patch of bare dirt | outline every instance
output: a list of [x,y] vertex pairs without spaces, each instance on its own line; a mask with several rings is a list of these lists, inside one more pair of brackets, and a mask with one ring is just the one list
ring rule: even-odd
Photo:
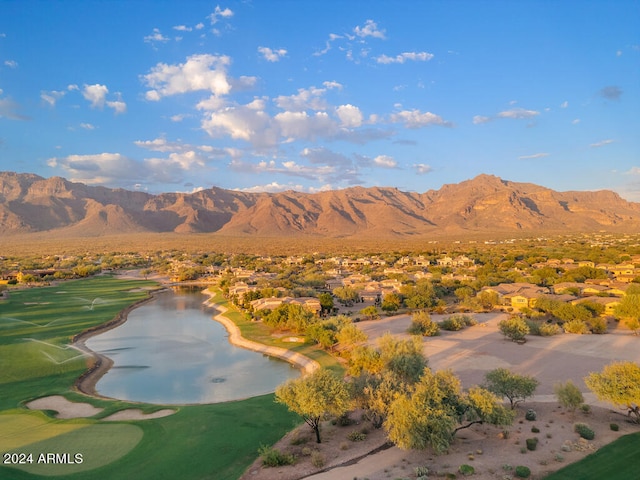
[[[427,467],[432,475],[458,474],[459,466],[466,464],[474,467],[474,480],[492,480],[514,477],[515,467],[521,465],[530,468],[533,480],[540,479],[570,463],[577,461],[623,435],[639,431],[639,426],[628,422],[624,413],[594,405],[588,414],[578,411],[571,413],[558,406],[556,402],[528,402],[517,409],[517,417],[512,427],[502,428],[486,425],[478,425],[459,432],[448,453],[437,456],[432,450],[418,451],[404,451],[396,447],[384,448],[386,437],[383,429],[375,430],[366,422],[343,427],[326,422],[322,428],[323,442],[317,445],[312,430],[305,424],[288,434],[274,446],[281,451],[294,454],[297,460],[293,466],[263,468],[260,458],[246,471],[240,480],[295,480],[304,478],[310,480],[360,479],[383,480],[400,478],[416,479],[416,467]],[[587,423],[595,433],[595,440],[588,441],[580,438],[573,428],[576,422]],[[365,441],[351,442],[347,436],[353,431],[367,432]],[[536,421],[525,420],[525,411],[530,408],[537,412]],[[526,440],[530,438],[538,438],[535,451],[527,450]],[[610,423],[617,423],[619,431],[611,431]],[[312,464],[319,458],[324,460],[324,465],[320,466]]]

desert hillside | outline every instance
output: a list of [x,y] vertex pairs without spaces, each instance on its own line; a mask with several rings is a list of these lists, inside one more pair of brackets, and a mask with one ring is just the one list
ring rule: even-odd
[[534,184],[510,182],[491,175],[481,175],[470,180],[421,193],[401,191],[395,188],[360,187],[310,194],[291,191],[276,193],[250,193],[214,188],[190,194],[170,193],[156,195],[140,192],[89,186],[58,177],[46,178],[31,174],[4,172],[0,174],[0,234],[7,235],[48,231],[52,235],[95,236],[144,232],[205,233],[240,236],[285,237],[303,236],[337,238],[342,237],[406,237],[468,234],[472,233],[575,232],[609,231],[614,232],[632,232],[640,230],[640,204],[626,201],[612,191],[576,192],[559,192]]

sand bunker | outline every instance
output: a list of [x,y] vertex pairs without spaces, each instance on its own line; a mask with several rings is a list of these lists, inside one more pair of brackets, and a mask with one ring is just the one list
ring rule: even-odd
[[[53,410],[57,412],[56,418],[65,419],[91,417],[103,411],[104,410],[87,403],[79,402],[71,402],[64,397],[59,395],[38,398],[26,404],[29,409],[36,410]],[[148,414],[143,413],[140,409],[126,409],[115,413],[103,419],[108,421],[127,420],[141,420],[159,418],[173,414],[175,411],[171,409],[164,409]]]
[[142,420],[160,418],[171,415],[176,412],[171,409],[165,409],[157,411],[152,413],[146,414],[139,409],[126,409],[117,412],[109,416],[102,419],[107,421],[128,420]]

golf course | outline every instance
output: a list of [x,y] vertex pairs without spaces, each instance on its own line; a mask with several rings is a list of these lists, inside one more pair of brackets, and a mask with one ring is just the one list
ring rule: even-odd
[[[0,479],[57,478],[89,479],[102,478],[173,479],[237,479],[255,458],[261,445],[271,445],[301,420],[274,402],[271,394],[239,401],[205,405],[171,406],[133,403],[84,395],[74,387],[78,378],[94,366],[95,358],[72,344],[75,335],[113,321],[125,310],[148,299],[151,292],[159,287],[156,283],[142,280],[124,280],[109,276],[101,276],[44,287],[15,290],[0,305],[0,452],[4,461],[0,465]],[[66,401],[94,406],[90,416],[79,418],[60,418],[57,411],[28,409],[28,402],[52,396],[62,396]],[[141,414],[132,420],[112,420],[111,415],[136,409]],[[146,415],[170,408],[172,414],[158,418],[141,419]]]

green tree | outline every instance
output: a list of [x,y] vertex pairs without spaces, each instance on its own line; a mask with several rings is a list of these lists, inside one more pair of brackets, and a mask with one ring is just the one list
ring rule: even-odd
[[487,389],[500,397],[505,397],[510,401],[510,405],[512,410],[520,403],[532,396],[539,384],[538,380],[531,376],[516,374],[504,368],[499,368],[488,372],[485,376],[485,385]]
[[321,313],[331,312],[334,307],[334,303],[332,294],[327,293],[322,293],[318,295],[318,300],[320,301],[321,309]]
[[335,288],[332,292],[338,299],[342,304],[346,304],[355,302],[359,299],[359,295],[357,291],[352,287],[348,286],[339,287]]
[[382,302],[381,309],[386,312],[394,312],[400,308],[402,301],[399,295],[395,293],[388,293],[384,295]]
[[437,452],[444,452],[449,448],[457,432],[474,424],[487,422],[496,425],[507,425],[512,423],[514,414],[499,404],[499,399],[490,392],[480,387],[472,387],[467,393],[463,392],[458,378],[450,371],[433,372],[427,368],[419,381],[409,392],[399,395],[389,407],[388,416],[384,423],[389,439],[399,447],[405,449],[424,449],[430,446]]
[[340,328],[336,334],[336,339],[341,349],[350,349],[359,344],[366,342],[368,338],[366,334],[360,329],[355,325],[351,323],[347,323]]
[[384,370],[390,371],[402,382],[408,384],[413,384],[419,379],[427,365],[427,360],[423,353],[423,346],[420,337],[414,337],[410,340],[398,340],[388,333],[379,338],[377,343]]
[[572,412],[574,412],[577,407],[584,403],[584,398],[579,388],[570,380],[564,383],[559,382],[554,385],[554,392],[560,404]]
[[[625,323],[632,331],[636,336],[640,327],[640,294],[633,293],[634,291],[630,286],[625,295],[616,307],[614,311],[616,318],[622,319]],[[630,289],[632,293],[628,293]]]
[[501,333],[514,342],[521,342],[525,341],[525,336],[529,334],[530,330],[524,319],[518,316],[513,316],[508,319],[502,320],[497,324]]
[[360,310],[360,314],[364,315],[368,320],[374,320],[378,319],[380,315],[379,314],[377,307],[373,305],[370,305]]
[[626,407],[629,415],[636,423],[640,423],[640,365],[630,361],[623,361],[619,362],[614,362],[604,367],[601,373],[591,372],[584,380],[588,388],[601,400],[610,402],[616,405]]
[[321,443],[320,428],[320,422],[327,415],[340,416],[349,410],[351,403],[349,392],[343,380],[326,369],[320,369],[310,375],[289,381],[277,388],[275,394],[277,402],[286,405],[289,410],[301,416],[304,420],[315,432],[317,443]]

